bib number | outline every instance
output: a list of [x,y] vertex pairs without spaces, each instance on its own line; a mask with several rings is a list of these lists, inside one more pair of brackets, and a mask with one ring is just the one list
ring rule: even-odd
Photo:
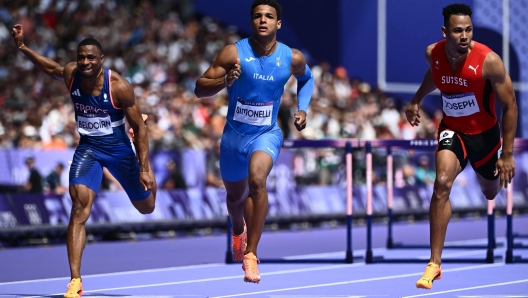
[[78,116],[77,119],[78,132],[82,135],[87,136],[98,136],[109,135],[113,133],[112,127],[112,123],[109,114],[105,117],[88,117]]
[[273,101],[265,102],[248,102],[243,100],[239,98],[237,102],[233,119],[240,122],[256,126],[262,126],[271,125],[271,121],[273,110]]
[[446,115],[452,117],[459,117],[468,116],[479,112],[480,110],[476,99],[474,94],[470,92],[471,93],[465,93],[450,95],[442,94],[443,104],[443,110]]

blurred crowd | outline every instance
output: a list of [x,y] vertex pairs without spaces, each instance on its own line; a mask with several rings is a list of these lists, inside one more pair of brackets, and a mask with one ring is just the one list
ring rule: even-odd
[[[221,48],[242,38],[235,27],[226,26],[206,16],[199,16],[193,11],[192,0],[140,1],[108,0],[94,0],[90,1],[70,0],[12,1],[0,0],[0,148],[31,148],[53,150],[76,147],[79,139],[76,129],[73,109],[68,92],[63,82],[55,81],[41,73],[31,62],[18,52],[10,34],[14,23],[23,24],[25,45],[62,65],[75,60],[77,44],[86,37],[93,37],[101,42],[105,57],[103,66],[130,78],[143,113],[150,115],[147,124],[151,150],[181,150],[185,148],[201,149],[214,151],[224,126],[227,109],[227,94],[225,90],[210,98],[197,98],[193,92],[196,80],[211,64]],[[442,116],[441,111],[431,116],[423,112],[420,127],[410,127],[402,111],[406,103],[386,95],[380,90],[357,78],[351,78],[344,67],[327,63],[322,60],[310,63],[315,80],[315,87],[308,113],[308,122],[305,131],[299,132],[293,127],[293,114],[296,110],[296,81],[294,77],[286,84],[278,119],[285,138],[298,139],[375,138],[396,139],[435,138],[436,128]],[[341,162],[332,151],[321,150],[314,153],[314,162],[330,170]],[[301,171],[308,171],[309,162],[303,162]],[[332,182],[328,175],[317,179],[325,181]]]

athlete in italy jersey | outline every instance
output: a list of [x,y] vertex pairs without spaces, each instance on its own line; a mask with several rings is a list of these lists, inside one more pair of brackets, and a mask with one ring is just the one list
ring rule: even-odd
[[278,156],[281,149],[283,139],[282,132],[276,123],[281,97],[285,84],[291,75],[291,69],[292,50],[287,46],[278,42],[275,52],[268,56],[261,56],[252,49],[247,38],[235,43],[242,71],[237,81],[228,89],[229,101],[227,116],[227,121],[221,141],[220,168],[223,179],[230,181],[238,181],[248,176],[248,161],[253,152],[260,150],[269,154],[274,162]]
[[241,67],[243,71],[237,81],[232,87],[228,89],[229,101],[229,105],[227,115],[227,124],[239,134],[246,135],[254,135],[267,131],[276,126],[277,115],[279,110],[280,100],[284,90],[284,86],[291,75],[290,71],[292,55],[292,50],[287,46],[277,41],[276,49],[270,56],[261,56],[251,48],[248,37],[235,43],[237,49]]
[[[436,155],[436,176],[430,204],[430,239],[431,253],[429,262],[423,275],[415,284],[417,288],[431,289],[434,280],[442,278],[441,257],[448,224],[451,214],[450,192],[456,178],[469,162],[474,170],[483,195],[487,200],[493,200],[500,190],[508,185],[515,174],[515,165],[513,155],[513,146],[517,122],[517,106],[511,80],[500,57],[486,46],[473,40],[472,8],[464,4],[452,4],[443,8],[444,24],[442,31],[445,39],[427,47],[425,55],[429,67],[418,90],[406,108],[405,113],[408,121],[413,127],[420,123],[419,111],[422,100],[435,89],[439,89],[441,94],[443,117],[438,129],[438,145]],[[502,108],[502,122],[499,126],[495,109],[496,99]],[[493,262],[493,251],[487,250],[486,262]],[[504,141],[501,143],[501,127]]]
[[296,77],[298,110],[294,115],[296,128],[300,131],[306,127],[306,117],[310,100],[314,85],[311,72],[302,53],[276,41],[276,34],[281,25],[281,5],[275,0],[254,0],[251,6],[251,25],[253,36],[228,45],[221,50],[213,64],[196,82],[195,94],[199,97],[213,96],[224,88],[228,88],[229,103],[226,122],[222,136],[220,147],[220,170],[227,194],[226,203],[232,225],[233,261],[242,262],[245,273],[244,281],[256,283],[260,282],[260,274],[258,268],[257,247],[260,239],[268,208],[268,199],[266,180],[279,154],[283,139],[282,131],[277,124],[277,115],[284,86],[292,74]]

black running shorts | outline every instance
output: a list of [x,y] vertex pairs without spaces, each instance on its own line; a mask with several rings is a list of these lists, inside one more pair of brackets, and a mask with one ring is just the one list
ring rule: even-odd
[[498,172],[495,176],[496,163],[502,151],[500,129],[498,121],[494,127],[487,131],[474,135],[461,134],[440,125],[438,136],[438,152],[442,150],[449,150],[455,153],[461,165],[463,170],[469,161],[474,170],[487,180],[494,180],[499,177]]

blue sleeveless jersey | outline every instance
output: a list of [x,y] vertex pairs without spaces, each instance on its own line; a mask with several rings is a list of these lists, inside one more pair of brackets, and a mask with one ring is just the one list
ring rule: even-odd
[[125,119],[124,112],[120,109],[114,106],[111,94],[111,70],[104,68],[104,82],[102,90],[98,96],[94,96],[90,94],[84,94],[81,90],[81,73],[77,71],[71,84],[70,89],[70,96],[74,105],[77,128],[80,135],[80,144],[95,145],[101,147],[108,147],[118,143],[124,143],[130,146],[130,141],[125,130]]
[[237,133],[244,135],[255,135],[269,130],[275,126],[281,98],[284,90],[284,86],[291,75],[290,71],[292,56],[292,50],[287,46],[278,42],[275,51],[269,56],[261,56],[253,50],[247,37],[235,43],[240,61],[242,71],[241,75],[228,90],[229,99],[229,103],[227,115],[227,124],[231,126]]

